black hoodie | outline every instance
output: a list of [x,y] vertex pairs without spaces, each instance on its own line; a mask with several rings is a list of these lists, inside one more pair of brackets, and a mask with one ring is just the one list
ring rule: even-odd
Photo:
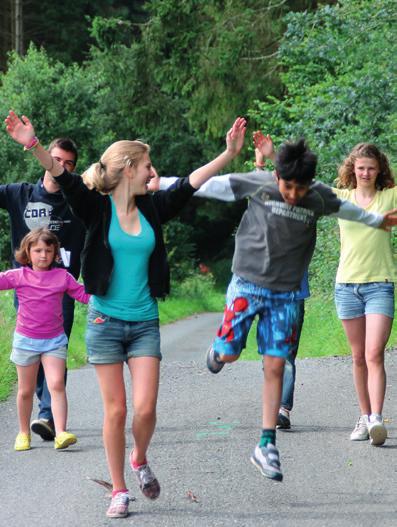
[[[62,265],[77,279],[80,273],[80,254],[84,245],[85,229],[81,221],[73,215],[61,191],[49,194],[44,187],[42,178],[35,185],[25,182],[0,185],[0,208],[7,210],[10,218],[11,230],[11,241],[12,255],[19,246],[22,239],[30,230],[41,227],[46,227],[56,234],[59,239],[61,247]],[[18,266],[15,261],[14,265]]]

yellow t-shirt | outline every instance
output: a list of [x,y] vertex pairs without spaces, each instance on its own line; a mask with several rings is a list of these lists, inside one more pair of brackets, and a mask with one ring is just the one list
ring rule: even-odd
[[[396,268],[396,263],[393,253],[390,232],[385,231],[367,226],[361,223],[339,219],[341,247],[339,265],[336,277],[336,283],[363,283],[388,281],[395,282],[397,277]],[[396,187],[377,192],[371,203],[363,209],[369,212],[383,213],[397,207],[397,185]],[[347,200],[358,206],[355,197],[355,190],[341,189],[333,189],[339,198]]]

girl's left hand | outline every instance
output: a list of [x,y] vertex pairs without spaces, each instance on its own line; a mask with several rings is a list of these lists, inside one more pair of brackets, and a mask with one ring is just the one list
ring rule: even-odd
[[235,121],[231,129],[227,133],[226,139],[227,147],[227,151],[234,157],[238,155],[243,147],[246,129],[246,121],[244,118],[238,117]]
[[33,126],[30,121],[26,116],[22,116],[21,120],[16,113],[12,111],[8,111],[10,112],[5,120],[6,125],[6,129],[8,133],[14,140],[20,144],[25,146],[29,144],[35,135],[35,132]]
[[151,170],[151,174],[152,176],[147,187],[149,192],[157,192],[160,188],[160,178],[155,168],[152,165]]

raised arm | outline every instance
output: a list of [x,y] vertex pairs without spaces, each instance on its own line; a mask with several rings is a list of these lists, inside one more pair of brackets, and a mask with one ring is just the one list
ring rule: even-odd
[[253,140],[255,148],[255,154],[256,160],[255,164],[257,168],[262,168],[264,165],[264,159],[270,159],[273,163],[275,162],[276,154],[274,149],[274,145],[272,139],[268,133],[266,136],[259,130],[253,133]]
[[246,119],[238,117],[235,121],[231,129],[227,132],[226,139],[226,150],[210,162],[191,173],[189,177],[189,181],[193,188],[198,189],[207,181],[218,173],[232,160],[239,154],[243,146],[246,129]]
[[60,163],[51,156],[49,152],[44,149],[35,135],[34,127],[30,121],[26,116],[19,117],[15,112],[10,111],[5,120],[6,129],[11,138],[18,143],[24,146],[24,149],[32,152],[43,168],[51,174],[51,176],[56,177],[63,173],[64,169]]

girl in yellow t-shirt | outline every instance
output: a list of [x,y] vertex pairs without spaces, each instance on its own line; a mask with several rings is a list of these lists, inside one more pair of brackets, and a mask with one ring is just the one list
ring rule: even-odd
[[[395,259],[393,255],[390,232],[370,228],[360,223],[338,220],[340,229],[341,249],[339,265],[336,278],[335,299],[338,316],[341,320],[352,351],[353,365],[353,377],[361,414],[350,437],[352,441],[369,440],[374,445],[380,445],[385,442],[387,435],[382,416],[386,385],[386,375],[384,365],[384,350],[390,334],[394,315],[394,283],[396,279]],[[383,213],[397,207],[397,189],[387,157],[375,145],[364,143],[356,145],[340,167],[335,192],[340,198],[348,200],[369,212]]]

